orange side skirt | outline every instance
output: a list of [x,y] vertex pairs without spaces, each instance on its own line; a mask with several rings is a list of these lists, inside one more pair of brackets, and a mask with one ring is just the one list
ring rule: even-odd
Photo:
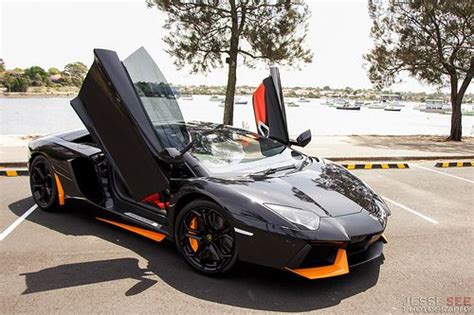
[[62,206],[65,204],[65,197],[63,188],[58,176],[55,173],[55,179],[58,192],[58,197],[59,205]]
[[96,218],[97,220],[105,222],[122,228],[140,235],[158,242],[162,241],[166,236],[163,234],[156,232],[144,229],[129,225],[109,220],[97,217]]
[[331,277],[345,274],[349,273],[349,269],[348,264],[346,251],[343,249],[339,249],[338,251],[333,265],[319,267],[305,268],[294,269],[286,268],[288,270],[297,274],[301,276],[312,280],[315,279]]

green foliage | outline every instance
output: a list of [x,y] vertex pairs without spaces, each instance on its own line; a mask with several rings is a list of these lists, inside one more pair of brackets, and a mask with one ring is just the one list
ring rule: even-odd
[[474,74],[474,2],[470,0],[458,0],[454,1],[432,0],[369,0],[369,13],[373,22],[371,34],[374,40],[374,48],[364,57],[370,64],[368,71],[370,80],[380,89],[394,83],[398,75],[402,72],[407,72],[412,76],[427,83],[442,86],[449,80],[453,113],[450,139],[461,140],[461,102]]
[[65,66],[63,71],[62,74],[64,81],[75,86],[81,87],[79,86],[81,86],[88,69],[86,65],[84,63],[80,62],[73,62],[75,63],[70,63]]
[[452,1],[413,0],[407,1],[385,1],[369,0],[369,12],[373,22],[371,33],[375,43],[374,48],[364,58],[370,63],[369,74],[370,80],[380,88],[387,86],[395,82],[397,76],[400,72],[405,71],[417,78],[431,84],[442,85],[445,81],[443,77],[457,72],[464,76],[469,70],[474,71],[471,63],[474,50],[474,7],[473,2],[468,0]]
[[4,78],[4,82],[3,83],[7,89],[7,92],[26,92],[30,84],[27,76],[19,75],[15,75],[7,73]]
[[52,67],[48,69],[48,74],[51,75],[56,75],[62,73],[59,71],[60,70],[54,67]]
[[25,69],[24,72],[25,75],[29,80],[33,86],[43,86],[48,84],[49,80],[49,76],[47,72],[42,68],[38,66],[32,66],[32,67]]
[[0,58],[0,73],[2,73],[6,71],[5,65],[3,60],[4,59]]
[[301,62],[308,63],[312,61],[313,54],[304,45],[310,12],[303,0],[269,0],[265,1],[255,0],[231,0],[227,1],[207,0],[196,1],[182,0],[146,0],[149,7],[156,7],[168,14],[165,26],[169,31],[163,39],[168,46],[167,52],[175,58],[175,64],[180,68],[187,64],[191,66],[191,72],[206,72],[214,68],[222,67],[225,60],[229,65],[224,114],[224,124],[233,124],[233,104],[236,82],[238,55],[242,58],[244,64],[253,68],[255,60],[261,60],[273,63],[292,65],[298,66]]
[[246,64],[252,65],[252,59],[263,59],[273,63],[295,64],[299,61],[311,62],[313,54],[302,46],[306,35],[307,21],[310,13],[303,1],[190,1],[146,0],[149,7],[155,6],[169,15],[165,27],[169,29],[169,33],[163,39],[168,45],[168,53],[176,58],[176,66],[181,67],[187,64],[191,65],[193,72],[206,71],[223,65],[223,56],[233,57],[239,54],[243,57]]
[[[0,73],[3,73],[0,77],[0,84],[6,87],[8,92],[26,92],[26,90],[29,86],[40,87],[44,86],[49,87],[72,86],[80,87],[87,72],[88,68],[84,63],[80,62],[69,63],[65,67],[63,72],[54,67],[50,68],[46,71],[42,68],[38,66],[33,66],[25,69],[17,68],[10,70],[1,71],[1,67],[4,66],[0,58]],[[58,82],[53,83],[50,79],[50,75],[57,75],[61,73],[61,77]]]

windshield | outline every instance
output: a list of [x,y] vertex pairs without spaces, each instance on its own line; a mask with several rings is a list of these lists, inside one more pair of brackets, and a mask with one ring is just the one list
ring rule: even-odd
[[166,79],[147,51],[142,47],[135,52],[123,61],[123,63],[133,83],[135,89],[152,124],[163,147],[174,147],[179,148],[183,147],[188,140],[188,136],[186,130],[183,126],[184,120],[178,104],[175,97],[175,92],[172,86],[169,85]]
[[243,130],[229,129],[217,129],[211,134],[204,135],[199,132],[193,134],[194,142],[194,146],[189,152],[199,160],[212,176],[232,176],[258,173],[266,170],[289,166],[298,167],[303,159],[302,155],[280,143]]

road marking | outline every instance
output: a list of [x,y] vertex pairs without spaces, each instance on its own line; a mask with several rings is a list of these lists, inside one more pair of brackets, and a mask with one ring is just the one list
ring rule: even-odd
[[454,178],[468,182],[472,184],[474,184],[474,181],[470,180],[460,177],[450,174],[446,173],[436,170],[421,166],[417,165],[412,165],[412,167],[414,167],[425,170],[437,173]]
[[12,224],[5,230],[0,234],[0,241],[4,240],[13,230],[35,210],[37,209],[37,205],[35,204],[29,209]]
[[382,196],[384,200],[385,200],[397,206],[398,207],[403,209],[413,214],[418,216],[423,219],[428,221],[429,222],[435,224],[439,224],[439,222],[418,212],[403,205],[388,198],[384,196]]

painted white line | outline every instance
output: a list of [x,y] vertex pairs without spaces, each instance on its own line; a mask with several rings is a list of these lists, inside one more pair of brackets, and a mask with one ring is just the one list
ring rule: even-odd
[[4,240],[18,225],[30,215],[33,211],[37,209],[37,205],[36,204],[29,209],[12,224],[5,230],[0,234],[0,241]]
[[439,222],[418,212],[403,205],[388,198],[384,196],[382,196],[384,200],[385,200],[397,206],[398,207],[403,209],[431,223],[435,224],[439,224]]
[[470,180],[447,173],[436,170],[421,166],[417,165],[410,164],[412,165],[410,166],[417,168],[433,172],[437,173],[454,178],[474,184],[474,181]]

